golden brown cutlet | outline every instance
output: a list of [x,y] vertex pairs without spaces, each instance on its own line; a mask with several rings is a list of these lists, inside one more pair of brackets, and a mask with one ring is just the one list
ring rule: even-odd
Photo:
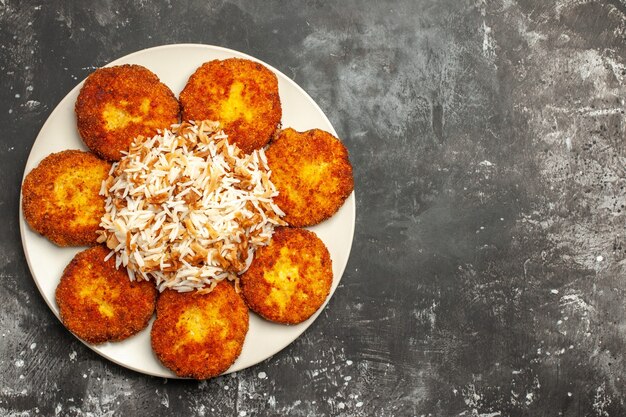
[[348,158],[347,150],[340,140],[329,133],[318,129],[301,132],[288,128],[281,131],[270,145],[266,153],[268,164],[272,172],[271,179],[280,193],[273,200],[285,213],[283,219],[292,226],[303,227],[314,225],[332,216],[343,204],[352,191],[354,185],[351,165]]
[[122,66],[107,67],[98,69],[87,78],[79,94],[75,107],[79,132],[85,144],[94,152],[105,159],[115,161],[120,159],[122,151],[128,151],[133,139],[139,136],[150,137],[157,133],[157,129],[165,129],[178,122],[179,112],[179,104],[171,90],[151,71],[139,65],[120,65]]
[[97,234],[101,217],[105,211],[104,198],[98,194],[102,183],[108,176],[111,164],[100,159],[90,152],[75,150],[69,150],[49,155],[26,176],[22,188],[22,206],[25,219],[33,229],[59,246],[76,246],[96,244]]
[[268,320],[286,324],[297,324],[307,319],[321,307],[329,293],[333,281],[332,264],[328,250],[322,241],[312,232],[304,229],[281,227],[276,229],[269,245],[258,249],[250,268],[240,277],[243,296],[250,309]]
[[205,63],[192,74],[180,95],[183,120],[214,120],[220,122],[231,143],[236,143],[244,152],[249,153],[266,145],[274,134],[282,118],[282,112],[278,89],[278,83],[275,74],[261,64],[250,60],[232,58],[224,60],[214,60]]
[[200,379],[210,378],[221,374],[229,368],[240,354],[248,327],[249,313],[245,303],[228,282],[221,281],[209,294],[194,292],[181,293],[168,289],[162,292],[157,303],[156,319],[152,326],[151,337],[152,349],[161,362],[179,376]]
[[118,341],[130,337],[146,327],[154,311],[157,292],[153,283],[146,281],[131,281],[124,267],[116,270],[114,258],[103,261],[109,252],[105,247],[98,245],[77,254],[65,269],[56,291],[56,300],[62,320],[66,327],[76,335],[87,342],[96,344],[108,341]]

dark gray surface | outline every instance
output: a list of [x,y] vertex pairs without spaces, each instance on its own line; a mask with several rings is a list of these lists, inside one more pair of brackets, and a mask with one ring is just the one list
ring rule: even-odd
[[[625,416],[626,338],[625,148],[626,4],[623,0],[588,1],[580,0],[409,1],[207,2],[101,2],[88,8],[80,2],[23,2],[0,0],[0,210],[5,226],[0,241],[0,415],[340,415]],[[214,44],[236,49],[260,58],[292,77],[321,105],[349,149],[355,175],[357,198],[357,227],[351,257],[341,285],[324,312],[302,337],[271,359],[243,372],[200,383],[147,377],[109,363],[78,342],[50,312],[33,283],[23,255],[17,221],[19,188],[25,162],[38,130],[61,98],[93,69],[130,52],[157,45],[184,42]]]

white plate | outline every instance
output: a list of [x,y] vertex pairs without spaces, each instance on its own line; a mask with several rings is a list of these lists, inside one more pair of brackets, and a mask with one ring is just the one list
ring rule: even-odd
[[[107,65],[140,64],[153,71],[176,95],[181,91],[190,75],[203,63],[210,60],[238,57],[261,61],[239,52],[219,47],[195,44],[179,44],[156,47],[140,51],[116,60]],[[59,317],[59,311],[55,301],[55,291],[63,270],[75,254],[84,248],[60,248],[30,229],[20,210],[20,228],[24,250],[33,277],[41,293],[51,310]],[[33,146],[25,168],[25,174],[38,165],[41,160],[51,153],[67,149],[87,149],[77,133],[74,106],[82,81],[60,102],[43,126]],[[234,372],[254,365],[268,358],[287,346],[309,327],[322,310],[300,325],[288,326],[271,323],[251,313],[249,330],[240,356],[227,372]],[[263,63],[277,75],[283,111],[282,126],[302,130],[319,128],[337,135],[329,120],[306,92],[285,75],[268,65]],[[311,228],[325,243],[331,254],[334,278],[331,290],[331,297],[336,288],[346,267],[353,238],[355,219],[355,201],[353,192],[340,210],[331,219]],[[122,366],[150,375],[173,378],[174,374],[160,363],[150,349],[150,327],[125,341],[98,345],[87,345],[102,356]]]

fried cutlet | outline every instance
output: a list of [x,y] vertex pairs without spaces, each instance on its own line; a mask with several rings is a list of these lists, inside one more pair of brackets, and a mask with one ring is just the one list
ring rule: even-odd
[[153,283],[148,281],[131,281],[124,267],[116,269],[114,258],[104,261],[108,251],[104,246],[95,246],[77,254],[65,269],[56,291],[56,300],[62,320],[66,327],[81,339],[94,344],[109,341],[118,341],[130,337],[146,327],[154,311],[157,292]]
[[342,205],[354,188],[352,167],[349,161],[347,150],[340,140],[329,133],[318,129],[301,132],[289,128],[282,131],[270,145],[266,153],[268,164],[272,171],[271,179],[280,193],[273,200],[286,214],[283,219],[292,226],[303,227],[314,225],[332,216]]
[[94,152],[103,158],[113,161],[120,160],[121,151],[128,151],[133,139],[140,135],[150,137],[157,133],[157,129],[165,129],[178,122],[179,104],[171,90],[153,73],[146,68],[138,65],[123,65],[111,67],[101,68],[92,73],[86,80],[80,91],[75,108],[79,133],[86,145]]
[[22,206],[25,219],[33,229],[59,246],[76,246],[96,244],[97,234],[101,217],[105,211],[104,197],[99,195],[102,182],[108,177],[111,164],[100,159],[90,152],[75,150],[68,150],[51,154],[42,160],[40,164],[27,175],[22,186]]
[[268,320],[286,324],[297,324],[307,319],[320,308],[328,296],[333,279],[332,264],[328,250],[322,241],[312,232],[304,229],[281,227],[276,229],[269,245],[258,249],[248,270],[240,277],[243,296],[251,310]]
[[274,134],[282,118],[282,112],[278,89],[278,84],[276,75],[260,63],[244,59],[232,58],[224,60],[214,60],[205,63],[192,74],[180,95],[183,120],[214,120],[220,122],[231,143],[236,143],[244,152],[249,153],[266,145]]
[[179,376],[200,379],[210,378],[225,372],[234,362],[241,352],[245,336],[248,330],[248,308],[229,282],[222,281],[208,294],[193,292],[180,293],[174,290],[167,289],[161,293],[157,302],[156,319],[152,326],[151,341],[153,350],[161,362]]

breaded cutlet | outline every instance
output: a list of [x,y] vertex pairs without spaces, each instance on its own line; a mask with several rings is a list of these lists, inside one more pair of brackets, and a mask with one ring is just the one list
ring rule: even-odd
[[22,206],[25,219],[32,228],[59,246],[79,246],[96,244],[97,236],[100,220],[105,211],[104,197],[98,195],[103,181],[107,178],[112,164],[102,160],[90,152],[75,150],[68,150],[48,155],[26,177],[22,186]]
[[221,281],[210,293],[188,292],[182,293],[169,289],[162,292],[157,302],[156,317],[151,330],[151,340],[152,348],[159,360],[178,376],[199,379],[205,379],[217,376],[226,371],[240,355],[248,326],[249,313],[245,303],[229,282]]
[[304,227],[314,225],[332,216],[343,204],[352,191],[354,186],[352,167],[348,158],[348,151],[339,139],[327,132],[317,129],[300,132],[288,128],[281,131],[271,143],[266,153],[268,164],[272,172],[271,179],[279,193],[273,200],[285,213],[284,220],[293,227]]
[[297,324],[307,319],[319,309],[328,296],[333,280],[332,264],[328,250],[322,241],[312,232],[305,229],[281,227],[276,229],[269,245],[258,249],[249,268],[240,278],[242,293],[250,309],[270,321],[287,324]]
[[158,129],[165,129],[178,122],[179,114],[179,104],[173,93],[154,73],[141,65],[123,65],[97,69],[86,80],[80,91],[75,107],[78,129],[81,137],[87,147],[104,159],[116,161],[122,157],[121,151],[128,151],[133,139],[138,136],[151,137],[156,134]]
[[146,327],[154,312],[157,291],[153,282],[145,281],[131,281],[124,267],[116,269],[114,258],[104,261],[109,252],[104,246],[98,245],[78,253],[66,267],[56,290],[56,300],[62,320],[66,327],[81,339],[94,344],[125,339],[135,334]]
[[278,83],[276,75],[260,63],[244,59],[232,58],[231,59],[207,61],[192,74],[179,97],[182,109],[182,118],[187,121],[210,120],[219,121],[224,131],[229,137],[229,143],[236,143],[246,154],[262,147],[268,143],[275,133],[282,117],[282,111],[278,89]]

